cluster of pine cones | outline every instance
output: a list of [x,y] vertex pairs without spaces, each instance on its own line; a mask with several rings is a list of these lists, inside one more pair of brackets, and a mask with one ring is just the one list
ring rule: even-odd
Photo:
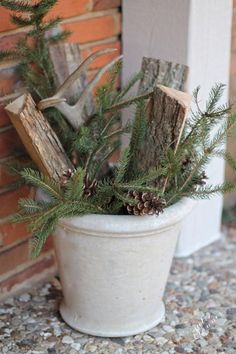
[[166,205],[166,201],[162,198],[157,196],[150,192],[145,192],[129,191],[127,195],[128,199],[135,199],[133,200],[138,202],[134,204],[136,205],[127,204],[126,207],[129,214],[134,215],[138,215],[142,216],[147,215],[158,215],[163,212],[163,210]]

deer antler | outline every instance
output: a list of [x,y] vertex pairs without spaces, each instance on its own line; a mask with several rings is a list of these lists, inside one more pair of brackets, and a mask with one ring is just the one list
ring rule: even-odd
[[74,105],[69,105],[64,97],[66,91],[80,76],[87,68],[91,62],[95,60],[99,56],[115,51],[117,50],[113,48],[105,48],[107,49],[100,50],[92,54],[82,62],[79,66],[65,81],[53,96],[49,98],[44,99],[39,102],[38,107],[41,111],[49,107],[56,107],[65,117],[75,130],[78,130],[80,126],[84,123],[83,114],[84,107],[88,96],[92,91],[97,83],[105,72],[111,68],[114,64],[122,58],[122,55],[116,58],[99,70],[93,80],[87,85],[77,101]]

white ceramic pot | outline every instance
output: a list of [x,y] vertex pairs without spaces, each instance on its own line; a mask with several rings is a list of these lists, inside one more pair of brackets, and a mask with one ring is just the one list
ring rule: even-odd
[[59,310],[63,318],[71,327],[91,335],[107,337],[119,337],[133,335],[147,330],[155,326],[164,319],[165,309],[162,300],[182,220],[192,208],[193,202],[188,199],[184,199],[174,205],[166,209],[164,213],[158,217],[154,216],[143,217],[118,215],[91,215],[62,219],[58,224],[54,238],[64,298]]

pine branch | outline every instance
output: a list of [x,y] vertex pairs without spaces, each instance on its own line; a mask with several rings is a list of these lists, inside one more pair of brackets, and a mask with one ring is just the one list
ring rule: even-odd
[[23,179],[29,184],[33,186],[41,189],[45,192],[54,200],[61,200],[64,198],[63,197],[60,185],[53,180],[52,178],[45,176],[39,172],[35,170],[29,168],[25,168],[20,174]]
[[10,19],[11,17],[11,22],[19,27],[25,27],[33,25],[34,21],[34,20],[30,18],[26,18],[22,16],[13,14],[11,14]]
[[49,235],[53,233],[56,225],[54,219],[50,220],[48,220],[47,223],[43,224],[41,228],[37,233],[32,236],[31,243],[31,254],[32,258],[33,258],[37,257],[40,253],[43,247],[43,246],[47,239]]
[[225,85],[221,83],[217,83],[219,84],[215,84],[213,88],[212,88],[210,92],[209,97],[206,103],[206,112],[212,113],[215,112],[218,103],[222,96],[225,89]]
[[86,172],[82,168],[78,168],[74,173],[67,185],[65,196],[66,199],[69,200],[76,200],[81,198],[83,194],[84,180]]
[[118,163],[118,167],[116,171],[115,178],[115,183],[118,184],[124,181],[126,176],[128,167],[130,160],[130,149],[129,147],[124,150],[123,155],[119,162]]
[[0,0],[0,6],[2,6],[6,8],[15,12],[28,12],[30,13],[34,11],[34,5],[30,5],[29,1],[25,0],[20,1],[16,0]]
[[116,184],[116,187],[118,190],[127,191],[125,192],[130,191],[144,192],[148,192],[153,193],[159,196],[163,196],[163,192],[158,188],[144,185],[137,183],[130,181],[132,182]]
[[11,50],[7,50],[3,51],[0,51],[0,61],[3,61],[7,59],[16,59],[17,57],[17,53],[15,51]]
[[33,199],[28,198],[26,199],[23,198],[19,200],[19,203],[18,203],[23,212],[27,214],[34,214],[40,212],[42,212],[47,204],[49,204],[43,201],[37,201]]
[[123,87],[121,91],[119,92],[115,98],[114,103],[117,102],[118,102],[125,97],[128,93],[134,86],[139,81],[143,78],[143,74],[142,72],[138,72],[140,73],[135,74]]
[[[217,185],[212,186],[210,185],[203,187],[199,188],[195,191],[192,191],[189,195],[189,193],[185,195],[194,199],[208,199],[213,196],[215,195],[228,193],[233,191],[236,187],[236,183],[226,182],[225,183]],[[181,195],[184,196],[184,195],[185,194]]]
[[136,113],[132,129],[132,133],[130,143],[130,158],[129,165],[127,169],[127,174],[126,178],[128,179],[132,178],[132,176],[136,174],[137,170],[137,165],[138,155],[141,148],[144,142],[144,141],[146,134],[147,125],[146,110],[146,106],[144,100],[140,100],[137,104]]

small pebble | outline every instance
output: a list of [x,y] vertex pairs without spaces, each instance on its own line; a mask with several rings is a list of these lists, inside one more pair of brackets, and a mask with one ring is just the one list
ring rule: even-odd
[[112,354],[123,354],[124,353],[123,349],[119,348]]
[[52,333],[46,332],[41,332],[40,335],[46,339],[52,336]]
[[167,339],[163,337],[158,337],[160,338],[156,338],[156,340],[157,344],[161,346],[165,345],[168,341]]
[[87,343],[84,347],[83,349],[88,352],[95,353],[97,349],[97,346],[89,343]]
[[71,347],[77,351],[79,351],[81,348],[81,344],[79,343],[73,343],[72,342]]
[[32,299],[31,298],[30,294],[26,293],[24,294],[23,294],[19,297],[19,301],[24,302],[28,302]]
[[168,333],[171,333],[175,331],[174,328],[170,327],[172,326],[164,325],[163,328],[164,331]]
[[62,332],[63,331],[59,328],[61,327],[54,327],[53,330],[54,335],[57,337],[61,336]]
[[149,343],[153,342],[154,338],[147,334],[143,336],[143,340],[146,342],[150,342]]
[[74,339],[72,337],[68,336],[64,336],[62,339],[62,343],[65,344],[70,344],[74,343]]

